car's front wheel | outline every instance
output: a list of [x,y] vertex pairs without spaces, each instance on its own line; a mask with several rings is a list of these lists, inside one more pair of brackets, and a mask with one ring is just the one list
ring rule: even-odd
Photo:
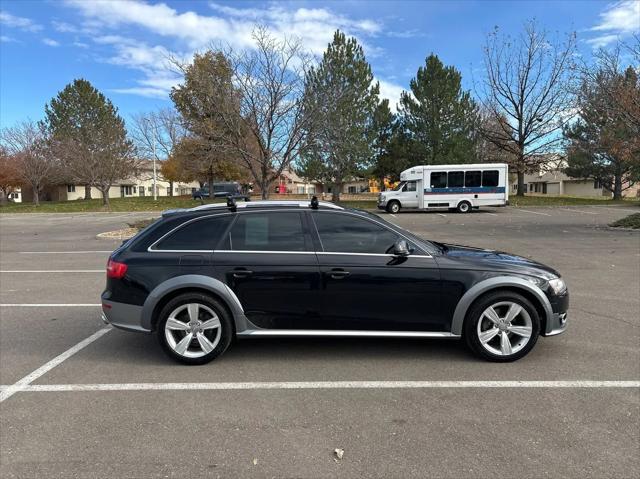
[[231,342],[233,333],[232,323],[226,310],[218,301],[208,295],[199,293],[185,293],[174,298],[163,307],[160,313],[157,331],[159,342],[166,353],[171,357],[183,363],[194,365],[207,363],[219,356],[227,349]]
[[465,321],[464,337],[468,346],[478,355],[490,361],[499,362],[507,362],[514,361],[523,357],[535,346],[540,330],[540,319],[536,309],[526,297],[510,291],[499,291],[487,295],[474,304],[469,312]]

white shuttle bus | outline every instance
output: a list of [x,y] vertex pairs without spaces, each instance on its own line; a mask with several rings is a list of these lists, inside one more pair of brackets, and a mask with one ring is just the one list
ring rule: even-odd
[[481,164],[433,165],[416,166],[402,172],[400,176],[400,182],[393,190],[380,193],[378,200],[378,208],[383,209],[391,213],[396,213],[404,208],[425,209],[442,208],[455,209],[461,213],[466,213],[481,206],[506,206],[508,202],[508,165],[500,163],[487,163]]

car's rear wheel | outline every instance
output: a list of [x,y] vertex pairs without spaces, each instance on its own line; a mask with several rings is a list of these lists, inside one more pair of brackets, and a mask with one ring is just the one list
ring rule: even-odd
[[490,361],[499,362],[507,362],[514,361],[524,356],[535,346],[540,330],[540,319],[536,309],[528,299],[519,294],[508,291],[499,291],[487,295],[474,304],[467,316],[465,323],[464,337],[468,346],[478,355]]
[[466,213],[470,212],[472,208],[470,203],[466,201],[461,201],[457,206],[457,211],[460,213]]
[[399,202],[395,200],[388,202],[387,208],[387,212],[394,214],[399,212],[401,208],[401,206]]
[[228,347],[231,342],[233,331],[231,320],[225,308],[215,299],[205,294],[197,293],[185,293],[174,298],[165,305],[160,313],[157,331],[159,341],[165,352],[171,357],[185,364],[205,364],[220,356]]

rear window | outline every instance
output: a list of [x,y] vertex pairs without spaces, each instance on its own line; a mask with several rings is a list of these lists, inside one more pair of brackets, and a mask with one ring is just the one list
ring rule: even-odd
[[158,250],[186,250],[191,251],[195,250],[212,251],[228,227],[233,217],[229,214],[224,216],[208,217],[196,220],[181,227],[163,239],[152,248]]
[[499,183],[499,174],[498,170],[489,170],[483,172],[482,179],[482,186],[487,187],[497,187]]

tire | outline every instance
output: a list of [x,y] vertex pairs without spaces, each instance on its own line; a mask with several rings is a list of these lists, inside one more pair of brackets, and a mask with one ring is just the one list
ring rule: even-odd
[[394,214],[399,212],[401,208],[400,204],[397,200],[393,200],[388,203],[386,209],[388,213],[390,213]]
[[[470,309],[465,320],[463,335],[467,346],[477,355],[488,361],[497,362],[512,362],[525,356],[536,344],[540,331],[540,320],[537,310],[529,300],[520,294],[509,291],[496,291],[481,297]],[[491,314],[490,307],[498,314],[490,319]],[[508,320],[510,312],[516,313],[511,321]]]
[[456,210],[460,213],[467,213],[471,212],[472,208],[470,203],[467,201],[463,201],[458,204]]
[[[224,353],[231,343],[234,335],[234,331],[230,316],[226,309],[220,302],[208,295],[194,292],[181,294],[168,302],[161,310],[156,332],[161,346],[168,356],[181,363],[192,365],[206,364]],[[191,335],[192,340],[183,342],[187,335]],[[195,322],[191,315],[197,311]]]

